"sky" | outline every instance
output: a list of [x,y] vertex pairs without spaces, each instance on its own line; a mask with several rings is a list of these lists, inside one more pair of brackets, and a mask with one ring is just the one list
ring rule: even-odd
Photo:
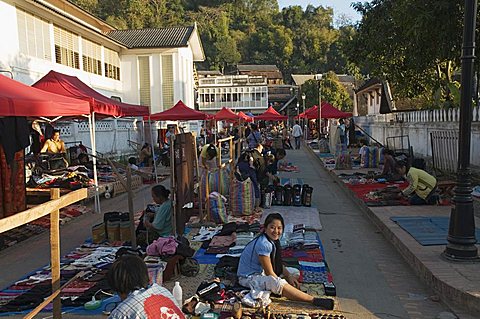
[[301,5],[304,9],[309,3],[316,7],[321,5],[327,7],[332,7],[334,10],[334,23],[339,14],[344,14],[350,18],[354,22],[359,21],[361,17],[350,5],[355,0],[278,0],[278,2],[280,9],[290,6],[295,5]]

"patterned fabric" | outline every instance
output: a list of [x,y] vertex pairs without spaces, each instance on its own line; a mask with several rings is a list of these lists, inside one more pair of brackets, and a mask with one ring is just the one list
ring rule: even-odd
[[109,318],[114,319],[144,319],[151,318],[174,319],[184,319],[185,316],[176,303],[172,294],[166,289],[154,283],[150,288],[137,290],[132,293],[121,303],[113,310]]
[[320,283],[327,282],[328,280],[328,276],[327,272],[316,272],[304,270],[301,270],[301,274],[299,280],[300,282],[305,283]]
[[1,201],[0,210],[0,218],[2,218],[13,215],[26,209],[25,171],[24,162],[24,151],[15,152],[14,159],[10,165],[8,166],[3,147],[0,147],[0,203]]
[[255,194],[252,181],[248,177],[248,179],[242,182],[237,180],[238,179],[233,179],[230,188],[230,209],[234,215],[239,216],[246,215],[250,215],[253,213],[255,206]]
[[[206,198],[207,190],[208,193],[217,192],[225,196],[229,193],[229,168],[219,169],[214,171],[206,172],[202,175],[201,180],[202,186],[203,198]],[[208,191],[207,188],[207,180],[208,182]]]
[[228,218],[227,214],[226,203],[226,198],[217,192],[214,192],[209,195],[209,219],[214,222],[218,224],[222,224],[227,223]]

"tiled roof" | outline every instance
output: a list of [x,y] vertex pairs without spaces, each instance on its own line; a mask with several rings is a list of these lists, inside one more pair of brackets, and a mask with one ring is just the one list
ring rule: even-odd
[[177,27],[157,29],[120,30],[115,30],[107,33],[107,36],[123,44],[129,48],[161,48],[186,47],[194,29],[193,25],[188,27]]
[[313,78],[316,76],[312,74],[310,75],[293,74],[291,75],[293,79],[293,80],[297,86],[299,86],[303,85],[306,81],[315,79]]
[[276,65],[254,65],[239,64],[237,67],[238,71],[254,71],[273,72],[278,72],[279,70]]
[[369,87],[377,86],[381,86],[381,81],[377,78],[371,78],[367,80],[366,80],[364,84],[362,84],[359,88],[355,90],[356,92],[357,93],[358,93],[365,90],[371,88]]

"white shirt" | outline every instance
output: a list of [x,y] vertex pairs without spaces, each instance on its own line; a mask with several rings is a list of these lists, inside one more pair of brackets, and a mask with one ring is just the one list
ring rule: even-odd
[[298,137],[302,136],[303,133],[301,128],[300,125],[296,124],[293,126],[293,130],[292,135],[294,137]]

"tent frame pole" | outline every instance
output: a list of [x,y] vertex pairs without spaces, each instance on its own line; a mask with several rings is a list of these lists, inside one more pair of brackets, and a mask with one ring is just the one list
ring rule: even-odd
[[155,150],[154,148],[153,133],[151,128],[152,126],[151,118],[150,113],[148,119],[149,123],[149,127],[151,142],[151,147],[152,155],[154,170],[155,178],[155,182],[158,183],[158,179],[157,168],[155,157]]
[[93,164],[94,184],[95,191],[94,202],[94,208],[96,213],[101,213],[100,201],[98,189],[98,183],[97,166],[96,155],[97,157],[96,150],[96,145],[95,122],[95,112],[92,112],[90,116],[88,116],[89,120],[90,134],[92,149],[92,153],[93,157],[92,160]]

